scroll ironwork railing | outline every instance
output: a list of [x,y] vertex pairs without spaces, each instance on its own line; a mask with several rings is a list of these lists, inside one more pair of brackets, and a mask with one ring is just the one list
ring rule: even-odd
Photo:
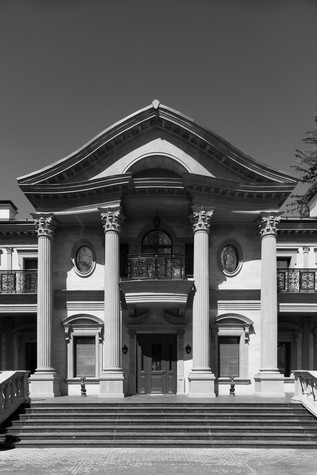
[[317,269],[299,269],[301,268],[293,269],[288,268],[283,270],[282,268],[277,270],[277,277],[278,291],[281,292],[317,292]]
[[295,393],[292,401],[301,403],[312,413],[317,417],[317,371],[311,371],[297,370],[293,371],[295,379]]
[[165,254],[156,255],[150,254],[144,254],[140,255],[128,255],[128,278],[133,280],[160,279],[170,279],[174,280],[185,279],[185,255]]
[[2,270],[0,273],[0,293],[37,293],[37,270]]

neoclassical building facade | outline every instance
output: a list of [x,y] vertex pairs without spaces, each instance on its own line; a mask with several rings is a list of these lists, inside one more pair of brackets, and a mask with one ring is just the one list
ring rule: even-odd
[[296,186],[295,178],[257,162],[189,118],[155,100],[151,105],[114,124],[73,154],[47,167],[18,179],[19,186],[34,207],[32,219],[18,220],[16,206],[10,201],[0,201],[0,312],[1,370],[29,369],[31,397],[52,397],[60,395],[80,395],[81,381],[84,376],[88,395],[97,395],[101,398],[117,398],[137,394],[174,394],[206,398],[228,393],[232,377],[235,381],[236,393],[283,397],[293,391],[293,370],[316,368],[317,293],[317,221],[314,207],[309,218],[286,217],[281,208]]

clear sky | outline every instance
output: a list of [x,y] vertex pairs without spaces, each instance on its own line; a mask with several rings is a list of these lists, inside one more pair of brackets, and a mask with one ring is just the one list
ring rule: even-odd
[[0,0],[0,199],[11,199],[19,208],[19,217],[25,217],[33,210],[17,186],[16,178],[53,163],[74,151],[113,123],[149,104],[155,99],[185,114],[219,135],[253,158],[288,173],[294,173],[290,167],[295,164],[294,153],[306,131],[314,127],[314,114],[317,107],[317,0]]

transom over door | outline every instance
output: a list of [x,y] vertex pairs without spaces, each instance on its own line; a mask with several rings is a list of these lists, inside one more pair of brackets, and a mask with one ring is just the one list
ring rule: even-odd
[[176,394],[177,368],[176,352],[177,346],[177,335],[145,335],[137,335],[137,390],[138,394]]

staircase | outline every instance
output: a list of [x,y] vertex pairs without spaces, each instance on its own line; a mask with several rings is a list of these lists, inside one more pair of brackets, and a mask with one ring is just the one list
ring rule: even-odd
[[120,403],[89,402],[63,403],[52,403],[44,401],[31,404],[22,408],[18,416],[7,429],[6,440],[17,448],[36,447],[184,447],[202,447],[211,448],[215,447],[258,448],[317,448],[317,419],[300,405],[284,403],[279,404],[269,403],[201,403],[197,402],[185,403],[157,403],[153,402],[137,403],[128,402]]

